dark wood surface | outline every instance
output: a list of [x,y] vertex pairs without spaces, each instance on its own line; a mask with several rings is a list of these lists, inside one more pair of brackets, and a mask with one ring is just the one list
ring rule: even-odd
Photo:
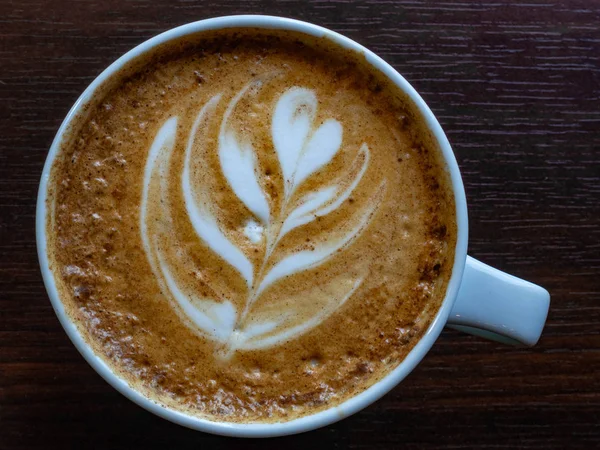
[[[600,3],[592,1],[396,1],[378,0],[359,2],[315,0],[265,1],[122,0],[58,1],[34,0],[0,1],[0,448],[257,448],[262,446],[277,448],[436,448],[600,448]],[[537,348],[515,349],[451,331],[445,332],[420,366],[399,386],[375,405],[333,426],[298,436],[260,442],[218,437],[188,430],[167,422],[137,407],[108,386],[84,361],[67,338],[53,312],[44,289],[37,262],[34,234],[35,203],[39,178],[46,154],[57,128],[73,102],[98,73],[121,54],[146,39],[173,26],[208,17],[239,13],[265,13],[301,18],[341,32],[379,53],[413,84],[433,109],[452,142],[464,177],[470,209],[470,254],[492,265],[547,287],[553,296],[547,327]]]

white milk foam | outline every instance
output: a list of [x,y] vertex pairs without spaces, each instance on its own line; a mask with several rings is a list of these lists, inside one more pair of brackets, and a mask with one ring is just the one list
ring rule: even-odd
[[353,162],[344,173],[327,185],[296,200],[292,197],[302,183],[330,162],[339,151],[342,143],[343,127],[337,120],[328,119],[315,129],[315,120],[318,104],[314,91],[294,86],[280,96],[272,113],[271,136],[285,182],[281,212],[275,211],[261,185],[257,165],[256,150],[232,124],[230,119],[238,103],[248,94],[261,89],[262,81],[246,84],[230,101],[220,123],[217,148],[221,170],[233,192],[252,214],[245,222],[243,233],[254,245],[264,245],[265,255],[261,267],[256,267],[220,226],[206,187],[192,181],[195,149],[204,144],[209,123],[222,99],[221,94],[215,96],[200,109],[194,122],[186,146],[180,186],[189,220],[198,237],[218,256],[237,271],[244,280],[248,289],[244,308],[239,310],[227,298],[202,298],[179,282],[170,265],[176,262],[187,263],[183,256],[177,261],[166,259],[160,245],[169,245],[167,240],[173,225],[167,186],[174,173],[170,173],[169,164],[177,137],[178,117],[168,119],[157,134],[150,148],[145,169],[140,218],[140,227],[145,252],[163,291],[169,293],[179,314],[194,331],[221,344],[226,356],[237,350],[266,348],[297,337],[321,323],[349,299],[362,283],[362,276],[336,281],[343,289],[324,290],[320,295],[325,297],[300,317],[293,308],[254,313],[253,307],[262,294],[276,282],[322,264],[357,238],[368,225],[383,198],[385,187],[384,179],[368,205],[354,213],[349,228],[333,240],[321,242],[314,236],[315,248],[291,253],[272,265],[270,259],[280,240],[290,232],[336,210],[345,202],[360,183],[369,165],[370,153],[366,143],[361,146]]

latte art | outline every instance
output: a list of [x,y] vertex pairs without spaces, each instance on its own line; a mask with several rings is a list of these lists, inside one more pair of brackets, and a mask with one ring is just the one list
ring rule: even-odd
[[[382,200],[385,184],[384,180],[373,194],[371,203],[356,213],[348,228],[338,237],[322,243],[315,237],[315,248],[281,256],[276,264],[271,263],[280,241],[291,231],[339,208],[350,196],[362,178],[369,161],[369,149],[365,143],[357,152],[356,160],[346,174],[328,185],[298,198],[294,195],[303,182],[331,160],[341,148],[343,126],[331,118],[315,129],[314,122],[317,100],[312,90],[296,87],[288,89],[277,101],[272,120],[271,135],[284,178],[284,191],[279,204],[273,204],[264,192],[258,177],[255,151],[250,143],[238,140],[239,133],[229,123],[230,116],[242,97],[253,89],[260,89],[261,82],[254,82],[245,86],[230,102],[221,123],[218,139],[218,150],[221,169],[231,189],[254,216],[250,218],[244,231],[250,240],[264,246],[264,256],[259,266],[255,267],[227,235],[218,222],[210,194],[192,182],[192,160],[199,166],[203,161],[194,158],[194,147],[206,145],[207,120],[222,99],[222,94],[215,95],[202,108],[196,118],[187,142],[181,185],[188,217],[199,237],[218,255],[237,270],[244,279],[248,289],[243,308],[238,309],[229,299],[220,297],[202,298],[179,284],[160,248],[179,244],[169,242],[173,219],[170,214],[167,184],[177,175],[170,172],[169,165],[177,134],[177,117],[169,118],[159,131],[150,149],[145,171],[140,223],[145,250],[154,272],[164,289],[170,293],[180,310],[202,335],[223,344],[227,353],[239,349],[258,349],[275,345],[305,332],[323,321],[350,297],[362,282],[362,278],[357,279],[339,293],[334,290],[322,290],[323,300],[304,307],[304,314],[296,314],[293,305],[282,306],[280,311],[268,303],[264,311],[256,307],[262,293],[274,283],[304,270],[318,266],[349,244],[363,231]],[[157,225],[152,225],[149,198],[152,186],[160,200]],[[182,254],[177,263],[193,266],[191,259]],[[253,321],[252,312],[256,313],[257,319]],[[276,300],[284,303],[286,298]]]
[[52,167],[47,209],[48,257],[65,309],[98,356],[141,393],[176,410],[223,422],[269,422],[290,420],[336,406],[377,382],[401,362],[427,329],[442,302],[452,266],[456,236],[453,199],[442,162],[416,110],[404,95],[366,64],[361,56],[335,47],[325,41],[291,33],[262,30],[222,30],[181,39],[138,58],[102,86],[74,122]]

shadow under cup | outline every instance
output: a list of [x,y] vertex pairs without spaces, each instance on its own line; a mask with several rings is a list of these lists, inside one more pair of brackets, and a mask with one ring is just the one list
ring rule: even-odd
[[[266,16],[230,16],[194,22],[168,31],[143,43],[120,58],[95,79],[76,102],[63,122],[52,144],[44,167],[39,190],[36,217],[36,230],[38,254],[45,285],[58,318],[71,340],[90,365],[109,383],[124,395],[144,408],[166,419],[190,428],[216,434],[245,437],[270,437],[299,433],[331,424],[360,410],[384,395],[406,377],[427,353],[452,315],[455,325],[477,329],[484,328],[490,332],[505,335],[500,324],[498,330],[483,324],[490,311],[474,308],[471,302],[462,302],[463,312],[457,316],[453,310],[465,271],[468,230],[465,193],[457,163],[448,141],[435,117],[419,95],[401,75],[379,57],[350,39],[318,26],[290,19]],[[204,31],[227,28],[259,28],[297,32],[316,37],[325,37],[341,48],[352,50],[362,54],[368,63],[398,87],[412,102],[444,159],[455,201],[457,232],[452,274],[447,286],[445,298],[430,326],[407,356],[390,373],[367,389],[339,405],[323,411],[286,422],[270,423],[236,423],[211,421],[170,409],[151,400],[131,386],[108,366],[89,346],[65,311],[51,270],[47,253],[46,221],[48,213],[46,202],[51,167],[70,124],[84,105],[93,98],[98,88],[130,61],[162,44]],[[535,343],[543,325],[549,302],[542,292],[532,292],[540,295],[540,302],[531,314],[536,314],[537,328],[530,334],[516,335],[518,341],[528,344]],[[489,276],[492,283],[502,277],[472,262],[470,266],[480,271],[471,270],[469,285],[473,295],[480,295],[481,277]],[[513,281],[514,292],[520,294],[531,284],[521,285],[517,281],[501,279],[503,285]],[[479,315],[475,318],[474,309]]]

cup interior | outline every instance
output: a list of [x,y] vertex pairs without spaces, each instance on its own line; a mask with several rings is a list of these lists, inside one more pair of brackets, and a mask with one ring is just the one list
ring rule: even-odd
[[[63,327],[73,343],[89,364],[110,384],[128,398],[149,411],[168,420],[190,428],[215,434],[243,437],[270,437],[294,434],[318,428],[340,420],[362,409],[381,397],[404,379],[421,360],[435,342],[446,322],[460,286],[466,258],[468,227],[465,193],[457,163],[449,143],[439,123],[421,97],[401,75],[381,58],[349,38],[319,26],[291,19],[268,16],[229,16],[194,22],[165,32],[139,45],[118,59],[97,77],[74,104],[60,127],[49,151],[42,174],[38,195],[36,214],[36,233],[38,256],[46,289],[54,309]],[[58,292],[47,255],[46,217],[48,213],[46,200],[51,168],[67,129],[80,110],[94,95],[99,86],[127,63],[160,44],[202,31],[229,28],[247,28],[251,27],[294,31],[316,37],[326,37],[342,48],[354,50],[364,55],[368,63],[381,72],[409,97],[436,141],[444,159],[451,182],[456,206],[457,237],[453,269],[444,300],[437,314],[422,338],[400,364],[381,380],[354,397],[339,405],[323,411],[286,422],[270,423],[247,423],[243,424],[211,421],[179,412],[159,404],[140,393],[112,370],[88,345],[66,313]]]

